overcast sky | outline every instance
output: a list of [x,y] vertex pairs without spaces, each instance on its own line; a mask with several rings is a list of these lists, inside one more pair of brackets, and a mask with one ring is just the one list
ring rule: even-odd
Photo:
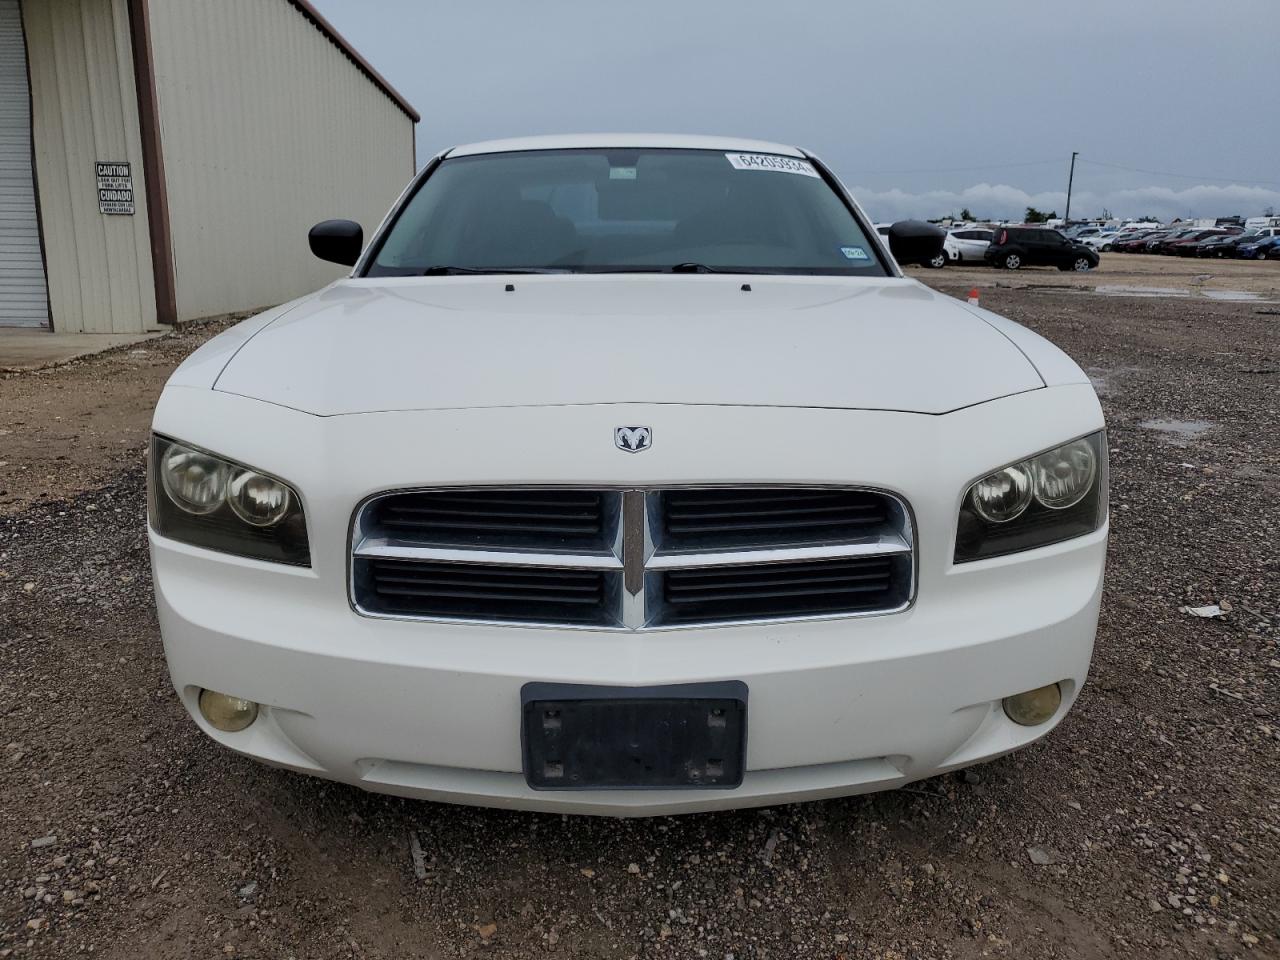
[[864,2],[860,0],[645,0],[629,3],[594,0],[315,0],[317,7],[423,114],[417,137],[420,161],[452,144],[515,135],[593,131],[662,131],[737,135],[804,145],[826,160],[877,219],[942,215],[967,206],[979,217],[1020,216],[1027,204],[1063,213],[1070,153],[1079,150],[1072,214],[1098,215],[1105,206],[1118,216],[1256,215],[1280,202],[1280,0],[1073,0],[1069,3],[986,0],[955,2]]

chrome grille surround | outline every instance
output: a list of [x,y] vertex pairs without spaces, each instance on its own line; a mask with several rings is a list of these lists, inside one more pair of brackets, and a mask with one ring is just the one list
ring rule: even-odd
[[[510,485],[416,488],[388,491],[366,498],[353,513],[348,560],[349,603],[356,613],[369,618],[581,630],[636,632],[890,615],[908,610],[915,602],[917,571],[914,518],[907,501],[892,493],[872,488],[825,485],[702,485],[645,488]],[[551,620],[409,613],[385,610],[361,583],[361,566],[384,560],[443,563],[572,572],[598,571],[617,587],[609,592],[614,599],[608,622],[584,623]],[[376,507],[382,500],[416,494],[463,493],[470,491],[489,493],[547,491],[600,494],[604,519],[602,540],[597,549],[567,550],[550,545],[545,549],[532,549],[526,541],[506,547],[419,543],[398,540],[376,524]],[[688,491],[793,491],[800,495],[814,491],[840,491],[878,497],[886,506],[884,521],[864,535],[818,542],[733,544],[721,548],[674,548],[662,542],[662,493]],[[662,596],[662,576],[667,572],[745,568],[750,566],[820,564],[836,560],[879,559],[893,561],[894,589],[884,604],[869,608],[767,616],[738,616],[688,621],[671,619]]]

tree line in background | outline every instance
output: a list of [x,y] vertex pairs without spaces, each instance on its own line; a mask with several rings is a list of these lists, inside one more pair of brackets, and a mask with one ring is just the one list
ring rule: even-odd
[[[1029,205],[1024,211],[1024,223],[1044,223],[1058,218],[1057,210],[1045,212]],[[974,214],[969,208],[964,207],[957,216],[953,213],[943,217],[933,218],[929,222],[937,223],[945,220],[967,222],[981,222],[985,219]],[[1149,214],[1138,218],[1128,218],[1136,222],[1161,223],[1159,219]],[[1109,209],[1104,208],[1099,219],[1110,220],[1115,218]],[[1263,213],[1267,216],[1276,216],[1274,209],[1269,207]]]
[[[1043,212],[1029,205],[1025,210],[1024,223],[1044,223],[1057,218],[1057,211]],[[978,222],[984,219],[974,215],[966,206],[961,210],[959,215],[952,214],[947,217],[941,217],[930,221],[935,223],[945,219],[966,222]],[[1149,214],[1141,217],[1130,218],[1135,222],[1161,223],[1159,219]],[[1104,208],[1100,216],[1101,220],[1110,220],[1115,219],[1110,209]],[[1270,217],[1277,216],[1276,208],[1269,206],[1263,212],[1264,216]]]

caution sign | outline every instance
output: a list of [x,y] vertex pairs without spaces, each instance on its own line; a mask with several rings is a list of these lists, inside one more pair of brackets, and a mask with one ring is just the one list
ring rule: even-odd
[[112,215],[135,215],[134,191],[129,162],[107,162],[99,161],[95,163],[96,169],[97,187],[100,213]]

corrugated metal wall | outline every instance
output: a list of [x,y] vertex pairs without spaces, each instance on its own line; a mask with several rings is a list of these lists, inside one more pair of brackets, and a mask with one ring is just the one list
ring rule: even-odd
[[413,122],[287,0],[152,0],[150,17],[174,253],[179,320],[279,303],[320,287],[344,272],[311,257],[305,235],[314,222],[331,217],[356,219],[370,233],[413,173]]
[[[156,327],[156,311],[132,54],[126,0],[27,0],[23,6],[34,106],[33,133],[54,329],[61,332],[139,332]],[[131,165],[137,211],[132,217],[99,213],[95,165],[97,161],[128,161]]]
[[49,319],[44,265],[41,251],[32,166],[31,116],[24,40],[18,0],[0,0],[0,326],[45,326]]

